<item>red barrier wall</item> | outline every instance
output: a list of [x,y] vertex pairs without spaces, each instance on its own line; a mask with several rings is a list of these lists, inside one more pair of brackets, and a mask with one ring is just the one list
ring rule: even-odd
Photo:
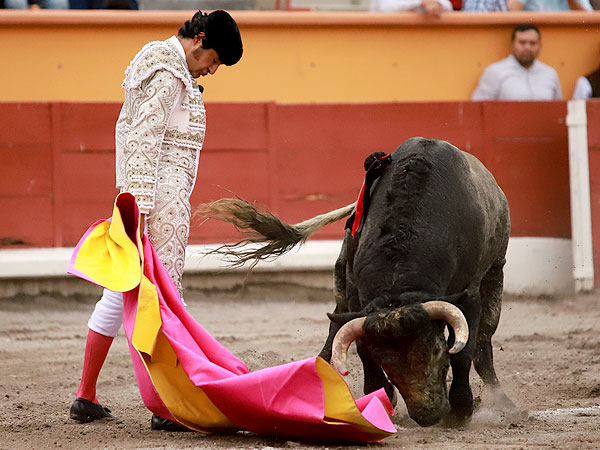
[[594,263],[594,271],[596,284],[600,283],[600,180],[594,175],[600,173],[600,128],[596,125],[600,123],[600,100],[591,100],[586,103],[588,130],[589,167],[590,175],[590,188],[592,220],[593,253]]
[[[420,136],[444,139],[480,158],[493,173],[510,201],[513,236],[570,237],[567,128],[565,124],[566,102],[439,102],[423,103],[304,105],[287,105],[271,103],[207,104],[208,129],[192,205],[235,194],[264,204],[286,221],[296,222],[354,201],[362,182],[364,157],[374,151],[391,152],[408,137]],[[115,103],[0,103],[0,169],[0,237],[2,246],[73,246],[91,222],[111,214],[114,195],[114,125],[121,105]],[[195,219],[190,242],[218,242],[235,239],[237,235],[229,226]],[[327,239],[342,238],[342,224],[332,224],[319,232],[317,237]],[[596,149],[600,149],[600,133],[595,137]]]

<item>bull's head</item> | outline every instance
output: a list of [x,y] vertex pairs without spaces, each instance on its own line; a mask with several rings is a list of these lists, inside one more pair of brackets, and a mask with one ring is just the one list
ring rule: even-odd
[[[341,375],[349,373],[346,366],[347,349],[355,339],[362,338],[376,361],[386,373],[391,382],[397,387],[406,404],[410,417],[422,426],[434,425],[448,412],[449,406],[446,380],[449,364],[449,354],[455,354],[462,350],[468,341],[468,325],[462,312],[453,304],[442,301],[430,301],[425,303],[404,306],[387,313],[376,313],[354,319],[346,323],[336,334],[332,350],[332,364]],[[449,351],[443,331],[447,322],[454,329],[455,342]]]

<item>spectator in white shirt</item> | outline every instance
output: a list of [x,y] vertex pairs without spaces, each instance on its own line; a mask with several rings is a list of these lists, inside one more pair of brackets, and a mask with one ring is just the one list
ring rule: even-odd
[[567,11],[572,10],[587,11],[591,11],[593,10],[589,0],[508,0],[508,4],[509,10],[541,11]]
[[562,100],[562,93],[557,72],[551,67],[537,60],[541,45],[541,35],[538,28],[532,24],[522,24],[515,27],[512,34],[511,53],[507,58],[492,64],[485,69],[472,96],[472,100]]
[[[598,93],[594,96],[592,86],[590,82],[588,77],[594,73],[587,76],[580,76],[577,80],[575,88],[573,94],[572,99],[588,99],[593,97],[599,97]],[[593,73],[599,72],[598,70]]]
[[573,94],[573,99],[583,99],[596,98],[600,97],[600,67],[594,71],[584,76],[580,76],[577,80],[575,88]]

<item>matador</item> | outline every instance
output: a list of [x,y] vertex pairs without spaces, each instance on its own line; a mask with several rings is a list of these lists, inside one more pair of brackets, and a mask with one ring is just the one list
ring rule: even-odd
[[[125,99],[115,128],[116,160],[116,187],[122,192],[128,192],[134,195],[145,223],[146,234],[181,295],[183,294],[182,276],[189,233],[191,213],[190,198],[196,179],[200,152],[205,137],[206,119],[201,87],[195,82],[197,77],[215,74],[220,64],[231,66],[240,60],[243,50],[241,36],[235,20],[226,11],[218,10],[208,14],[199,11],[179,29],[178,34],[164,41],[152,41],[141,49],[128,66],[122,86],[125,90]],[[104,289],[102,297],[97,303],[88,323],[88,331],[81,383],[70,411],[70,417],[80,422],[87,422],[112,417],[110,410],[100,404],[96,395],[96,384],[100,371],[113,340],[121,327],[123,318],[123,294]],[[154,429],[176,429],[178,425],[154,415],[150,426]]]

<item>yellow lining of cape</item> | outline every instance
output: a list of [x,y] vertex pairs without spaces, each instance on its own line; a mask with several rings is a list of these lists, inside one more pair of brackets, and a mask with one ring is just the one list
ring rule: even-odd
[[113,212],[112,221],[105,221],[98,224],[89,234],[79,248],[73,268],[83,273],[99,285],[117,292],[127,292],[139,285],[142,274],[142,265],[140,261],[140,254],[137,247],[126,233],[120,213],[115,201]]
[[[352,424],[365,433],[380,433],[385,432],[376,428],[367,420],[361,414],[351,393],[344,381],[331,365],[320,357],[316,359],[316,368],[324,386],[325,404],[325,414],[324,421],[330,424],[335,425]],[[389,436],[394,433],[388,433]]]

